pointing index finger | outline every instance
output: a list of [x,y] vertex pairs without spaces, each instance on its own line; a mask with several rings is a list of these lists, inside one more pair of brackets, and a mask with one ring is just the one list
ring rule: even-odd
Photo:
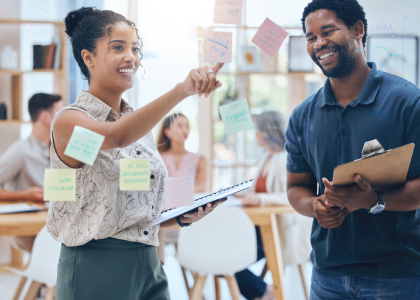
[[218,63],[214,66],[213,66],[212,70],[213,70],[215,74],[217,74],[219,70],[223,67],[224,63]]

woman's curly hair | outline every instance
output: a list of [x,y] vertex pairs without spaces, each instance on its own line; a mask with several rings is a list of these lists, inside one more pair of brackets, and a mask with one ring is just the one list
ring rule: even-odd
[[311,13],[317,10],[322,9],[330,10],[336,13],[336,16],[344,22],[348,28],[355,25],[358,20],[362,21],[364,25],[365,33],[364,37],[362,39],[363,47],[367,46],[366,45],[367,33],[367,22],[365,13],[362,6],[358,2],[357,0],[314,0],[305,7],[301,21],[302,21],[302,28],[304,33],[306,34],[305,21],[306,17]]

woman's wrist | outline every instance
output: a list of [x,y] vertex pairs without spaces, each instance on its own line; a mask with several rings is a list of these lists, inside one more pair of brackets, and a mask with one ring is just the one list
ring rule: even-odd
[[177,100],[178,104],[180,102],[189,96],[183,89],[182,87],[182,83],[178,83],[173,90],[175,94],[175,96],[178,101]]
[[192,223],[192,221],[185,217],[181,216],[180,215],[179,220],[182,224]]

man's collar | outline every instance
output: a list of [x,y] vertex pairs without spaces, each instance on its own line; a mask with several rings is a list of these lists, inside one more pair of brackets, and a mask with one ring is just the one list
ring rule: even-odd
[[[91,94],[85,91],[80,90],[78,96],[74,105],[82,108],[98,120],[100,121],[104,121],[108,120],[113,121],[119,119],[119,114],[104,102],[98,98]],[[134,111],[125,100],[121,99],[121,116]]]
[[[374,101],[383,79],[383,75],[381,71],[378,71],[375,62],[369,62],[368,65],[371,69],[371,71],[368,77],[360,94],[357,99],[349,104],[351,106],[355,106],[358,104],[362,104],[366,105],[371,103]],[[330,80],[328,77],[324,85],[322,96],[315,105],[321,107],[327,104],[334,106],[339,105],[335,98],[332,91]]]

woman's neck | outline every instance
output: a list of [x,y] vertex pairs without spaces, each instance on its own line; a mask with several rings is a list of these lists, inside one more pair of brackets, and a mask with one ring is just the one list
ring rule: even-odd
[[184,142],[180,143],[173,143],[171,140],[171,146],[168,150],[167,152],[173,155],[182,155],[188,153],[188,152],[185,148],[185,144]]
[[121,97],[124,91],[118,91],[118,92],[107,89],[92,82],[89,87],[88,91],[87,92],[93,95],[105,103],[118,113],[119,116],[121,116]]

